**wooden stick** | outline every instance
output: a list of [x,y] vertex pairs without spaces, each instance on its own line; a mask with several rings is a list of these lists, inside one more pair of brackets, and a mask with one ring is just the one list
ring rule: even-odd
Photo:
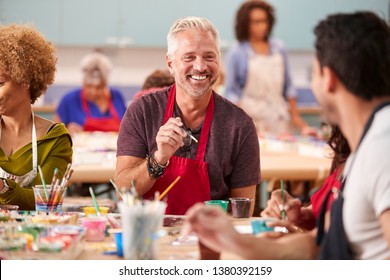
[[165,190],[159,197],[160,202],[166,195],[174,185],[178,182],[181,177],[179,175]]

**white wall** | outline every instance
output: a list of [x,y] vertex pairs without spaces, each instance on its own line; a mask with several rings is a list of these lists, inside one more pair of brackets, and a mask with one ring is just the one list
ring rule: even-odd
[[[119,48],[105,48],[100,50],[112,60],[114,67],[110,77],[110,83],[114,85],[132,85],[138,86],[142,84],[146,76],[150,74],[155,68],[165,68],[165,50],[161,49],[141,49]],[[83,56],[94,50],[93,48],[83,47],[58,47],[57,49],[58,63],[55,84],[60,84],[79,85],[81,82],[81,74],[79,64]]]
[[[114,67],[110,77],[110,82],[112,85],[125,86],[141,86],[146,76],[157,68],[166,68],[165,58],[166,48],[105,48],[101,50],[113,61]],[[93,48],[83,47],[57,47],[58,63],[55,84],[68,85],[79,85],[81,82],[81,75],[79,65],[81,58],[86,54],[94,50]],[[289,58],[290,68],[294,84],[298,87],[308,87],[310,84],[308,79],[312,60],[312,52],[289,51]]]

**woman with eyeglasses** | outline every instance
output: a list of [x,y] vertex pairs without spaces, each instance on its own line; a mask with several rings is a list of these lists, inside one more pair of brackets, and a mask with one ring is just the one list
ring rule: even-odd
[[85,56],[81,61],[81,66],[83,77],[83,86],[68,93],[62,98],[58,106],[54,119],[65,123],[69,131],[72,135],[81,131],[101,131],[106,132],[119,130],[120,123],[126,109],[122,94],[119,90],[108,87],[108,77],[112,67],[111,61],[104,54],[97,52],[93,52]]
[[235,24],[235,32],[238,44],[232,47],[227,54],[226,71],[225,96],[245,110],[253,119],[260,135],[271,133],[279,135],[293,133],[296,128],[303,134],[316,134],[316,130],[308,126],[300,116],[297,107],[296,98],[297,92],[293,86],[288,65],[287,54],[282,42],[270,37],[276,20],[274,8],[265,1],[257,0],[250,0],[243,3],[237,12]]

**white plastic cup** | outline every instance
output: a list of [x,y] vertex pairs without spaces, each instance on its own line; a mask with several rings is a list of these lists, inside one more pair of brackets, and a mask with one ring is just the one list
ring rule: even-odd
[[119,209],[121,214],[122,230],[122,246],[124,259],[131,260],[154,260],[158,258],[157,245],[157,233],[161,225],[165,211],[166,205],[164,202],[157,202],[164,207],[151,207],[151,201],[145,201],[144,204],[139,203],[137,206],[131,206],[127,205],[123,202],[118,203]]

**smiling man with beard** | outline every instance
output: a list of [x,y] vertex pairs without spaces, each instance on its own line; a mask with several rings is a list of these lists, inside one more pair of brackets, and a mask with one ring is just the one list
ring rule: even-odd
[[123,187],[131,186],[134,179],[136,191],[145,198],[153,198],[156,192],[162,193],[179,175],[181,180],[168,192],[166,214],[184,215],[186,210],[196,203],[212,199],[227,199],[231,197],[245,197],[254,198],[256,185],[260,182],[260,160],[258,139],[253,121],[244,111],[226,99],[215,93],[212,89],[219,75],[220,63],[219,37],[218,32],[211,22],[205,18],[189,17],[175,21],[167,36],[168,48],[166,58],[168,69],[176,81],[174,85],[166,89],[141,97],[129,106],[122,121],[118,138],[117,163],[115,181],[118,186]]

